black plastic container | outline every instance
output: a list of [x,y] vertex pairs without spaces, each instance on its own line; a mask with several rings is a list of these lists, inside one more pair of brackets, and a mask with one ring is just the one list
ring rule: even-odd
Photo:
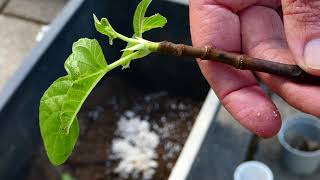
[[[128,36],[132,35],[132,18],[135,8],[139,1],[137,0],[120,0],[116,1],[98,0],[71,0],[63,11],[51,25],[51,29],[25,60],[19,69],[0,94],[0,138],[1,142],[0,147],[0,179],[22,179],[23,175],[23,169],[27,167],[31,157],[40,142],[40,136],[38,124],[38,109],[41,96],[51,83],[58,77],[66,73],[63,67],[63,63],[71,52],[72,43],[83,37],[96,38],[104,48],[107,61],[119,58],[119,52],[125,44],[115,40],[115,46],[109,47],[107,42],[107,38],[97,33],[94,27],[92,15],[94,13],[98,17],[108,17],[111,23],[116,30]],[[173,57],[153,55],[142,61],[138,60],[131,65],[131,69],[124,71],[118,70],[110,74],[122,76],[132,82],[138,87],[146,91],[150,91],[158,89],[165,89],[170,92],[197,98],[203,98],[207,94],[208,88],[207,84],[203,78],[195,62],[191,59],[178,59]],[[191,44],[190,39],[188,13],[188,8],[185,6],[165,1],[154,1],[147,13],[150,15],[159,12],[168,18],[168,25],[163,29],[153,31],[152,35],[148,32],[144,38],[156,41],[166,40],[184,43]]]

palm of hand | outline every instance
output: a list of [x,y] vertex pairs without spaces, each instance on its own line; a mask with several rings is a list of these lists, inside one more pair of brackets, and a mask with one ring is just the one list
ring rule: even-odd
[[[290,64],[298,64],[307,71],[320,76],[320,71],[304,66],[302,48],[299,41],[302,39],[307,39],[314,34],[320,33],[320,17],[318,20],[319,28],[305,28],[309,26],[303,24],[300,28],[299,19],[301,14],[293,13],[290,4],[283,4],[285,14],[285,27],[277,10],[281,4],[279,0],[262,1],[258,4],[256,0],[241,0],[237,1],[227,0],[190,0],[190,10],[191,32],[194,45],[198,46],[211,45],[230,51],[244,53],[257,58],[267,59]],[[292,106],[305,112],[320,116],[320,87],[313,85],[296,84],[286,79],[271,75],[262,73],[255,73],[248,71],[241,71],[217,62],[199,61],[200,68],[209,83],[216,93],[227,110],[244,126],[253,132],[261,136],[268,137],[275,135],[281,127],[281,117],[276,107],[269,97],[266,96],[260,87],[255,75]],[[312,0],[313,5],[320,8],[320,3]]]

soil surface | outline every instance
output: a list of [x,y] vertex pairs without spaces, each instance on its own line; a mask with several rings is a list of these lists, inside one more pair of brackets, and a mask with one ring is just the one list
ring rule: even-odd
[[294,148],[302,151],[306,151],[310,152],[320,150],[320,142],[305,137],[301,135],[295,135],[291,137],[289,142],[290,146]]
[[64,165],[57,167],[53,167],[48,160],[43,147],[39,147],[38,152],[35,152],[28,180],[41,180],[39,179],[54,180],[61,179],[62,173],[69,173],[77,180],[87,180],[122,179],[112,171],[118,165],[119,161],[109,158],[111,153],[111,146],[119,118],[124,115],[129,111],[133,112],[142,118],[150,122],[152,130],[158,134],[160,138],[160,143],[157,148],[158,158],[157,157],[158,166],[156,173],[153,177],[154,180],[162,180],[167,179],[184,144],[191,129],[195,119],[202,105],[202,101],[184,97],[178,97],[164,91],[152,92],[144,92],[131,86],[125,81],[117,78],[107,80],[98,86],[89,97],[78,116],[80,124],[80,136],[74,151],[72,155]]

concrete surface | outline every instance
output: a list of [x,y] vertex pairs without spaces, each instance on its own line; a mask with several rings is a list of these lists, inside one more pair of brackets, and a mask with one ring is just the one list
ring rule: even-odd
[[32,22],[25,21],[17,18],[4,16],[5,15],[0,15],[0,26],[5,28],[1,28],[0,33],[0,37],[1,41],[0,46],[0,87],[2,87],[5,83],[13,74],[16,70],[22,61],[25,56],[32,48],[35,44],[35,38],[41,26]]
[[6,1],[7,0],[0,0],[0,8],[2,8]]
[[189,175],[188,180],[194,180],[198,179],[205,180],[222,180],[233,179],[233,172],[238,164],[239,164],[247,159],[248,148],[251,142],[252,134],[242,127],[239,123],[235,121],[227,111],[222,107],[219,112],[218,116],[213,122],[210,127],[207,135],[202,147],[201,148]]
[[25,18],[30,19],[41,22],[45,24],[49,23],[53,20],[56,15],[63,7],[67,1],[68,0],[10,0],[8,4],[4,9],[4,13],[12,15],[20,16]]
[[2,89],[6,81],[8,81],[18,68],[21,63],[23,59],[34,46],[36,43],[36,37],[42,26],[50,23],[63,7],[68,0],[0,0],[0,36],[1,40],[0,45],[0,90]]

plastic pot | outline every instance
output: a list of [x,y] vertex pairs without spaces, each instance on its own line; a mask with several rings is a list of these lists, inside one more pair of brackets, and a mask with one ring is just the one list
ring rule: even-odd
[[279,141],[282,146],[282,162],[285,167],[290,171],[295,174],[300,175],[309,175],[316,171],[320,163],[320,149],[317,148],[320,142],[320,119],[309,115],[303,114],[297,114],[285,120],[283,125],[278,136]]
[[262,163],[257,161],[248,161],[239,165],[236,169],[234,175],[234,180],[258,180],[256,179],[263,180],[273,180],[273,174],[269,167]]

